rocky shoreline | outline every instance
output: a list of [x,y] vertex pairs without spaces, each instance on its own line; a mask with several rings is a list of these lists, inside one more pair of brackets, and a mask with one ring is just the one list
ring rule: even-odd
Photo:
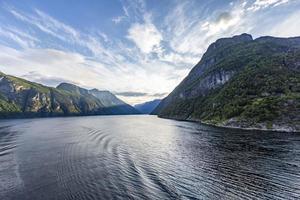
[[237,129],[244,130],[251,130],[264,131],[279,132],[296,133],[300,133],[300,130],[296,129],[292,127],[286,126],[278,126],[276,124],[274,129],[274,124],[272,128],[267,128],[267,125],[263,124],[256,124],[256,126],[254,126],[244,127],[238,124],[233,125],[233,124],[224,125],[222,124],[215,124],[201,121],[197,121],[199,122],[206,125],[218,127],[223,128]]
[[279,126],[281,125],[273,125],[272,128],[267,128],[267,125],[262,123],[257,124],[256,123],[254,127],[253,125],[248,125],[248,126],[244,123],[240,123],[236,121],[235,120],[233,124],[233,121],[228,120],[228,122],[226,123],[218,123],[218,124],[210,122],[204,121],[198,119],[190,118],[185,119],[178,117],[174,117],[158,116],[159,118],[170,119],[174,120],[190,122],[194,122],[210,126],[220,128],[232,129],[245,130],[252,131],[250,130],[257,131],[277,132],[294,133],[300,133],[300,128],[296,127],[289,126],[285,125]]

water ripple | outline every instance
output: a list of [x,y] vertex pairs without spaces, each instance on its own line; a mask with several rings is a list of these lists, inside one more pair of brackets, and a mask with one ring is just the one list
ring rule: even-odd
[[12,120],[6,125],[0,126],[0,199],[133,199],[279,199],[300,199],[300,134],[273,133],[254,131],[243,131],[214,128],[193,123],[159,119],[152,116],[114,116],[112,117],[88,117],[24,120]]

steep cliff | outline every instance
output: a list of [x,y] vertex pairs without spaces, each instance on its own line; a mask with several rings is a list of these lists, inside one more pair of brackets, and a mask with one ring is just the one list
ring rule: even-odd
[[72,94],[80,95],[87,99],[86,100],[86,101],[95,102],[102,104],[100,105],[101,109],[99,109],[100,112],[106,114],[140,114],[140,112],[130,105],[117,98],[115,95],[108,91],[101,91],[96,89],[88,90],[69,83],[61,83],[61,84],[57,86],[57,89],[63,90]]
[[285,38],[263,37],[253,40],[251,35],[244,34],[230,38],[223,38],[210,45],[199,63],[193,68],[189,74],[159,105],[152,114],[157,114],[161,117],[185,120],[194,120],[221,126],[226,126],[244,128],[252,128],[276,130],[296,131],[300,131],[300,38]]
[[[68,83],[62,83],[56,88],[48,87],[19,78],[1,73],[0,74],[0,118],[17,117],[38,117],[59,116],[82,115],[93,115],[116,114],[137,114],[139,112],[129,105],[125,103],[116,106],[114,103],[109,104],[105,98],[101,99],[100,97],[95,96],[93,92]],[[119,102],[122,102],[120,99]]]

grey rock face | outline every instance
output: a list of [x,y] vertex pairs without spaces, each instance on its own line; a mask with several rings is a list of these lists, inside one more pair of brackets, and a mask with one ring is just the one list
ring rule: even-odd
[[0,90],[4,95],[9,96],[14,92],[16,91],[16,89],[11,81],[10,81],[5,77],[1,77],[0,80]]
[[93,90],[89,90],[89,93],[96,97],[96,98],[100,99],[103,105],[106,106],[115,106],[126,105],[126,103],[116,97],[115,95],[108,91],[102,91],[95,89],[91,89]]
[[72,84],[64,83],[60,84],[57,88],[48,87],[21,79],[13,76],[6,75],[0,72],[0,118],[7,117],[23,117],[46,116],[85,115],[97,115],[120,114],[138,114],[139,112],[131,106],[118,99],[118,98],[108,91],[88,90]]
[[[253,40],[251,35],[245,34],[229,38],[222,38],[211,44],[203,55],[200,61],[191,71],[188,75],[157,107],[151,114],[157,114],[162,117],[185,120],[199,121],[227,126],[245,128],[273,129],[284,130],[299,130],[299,102],[294,100],[299,99],[300,45],[300,37],[288,38],[263,37]],[[288,102],[293,98],[293,103]]]
[[220,86],[224,85],[226,82],[230,80],[230,78],[236,73],[233,71],[226,71],[220,70],[222,71],[218,71],[207,76],[197,83],[193,88],[193,90],[190,90],[184,94],[182,93],[181,92],[179,96],[182,98],[182,97],[187,98],[194,98],[199,96],[200,95],[206,95],[211,89],[215,89]]

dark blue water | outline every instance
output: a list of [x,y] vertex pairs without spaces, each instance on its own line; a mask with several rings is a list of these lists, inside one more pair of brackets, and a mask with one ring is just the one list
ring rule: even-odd
[[160,119],[153,116],[98,116],[92,117],[57,118],[41,119],[9,120],[0,122],[0,200],[19,199],[25,200],[46,199],[300,199],[300,134],[242,131],[214,128],[194,123]]

